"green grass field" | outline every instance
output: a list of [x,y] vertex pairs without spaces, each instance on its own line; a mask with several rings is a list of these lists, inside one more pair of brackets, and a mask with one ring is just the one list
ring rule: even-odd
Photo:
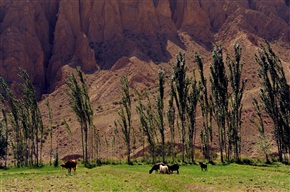
[[131,166],[125,165],[104,165],[90,169],[86,168],[82,165],[78,166],[76,175],[67,176],[67,171],[60,168],[56,168],[48,166],[36,169],[28,168],[13,168],[6,170],[0,170],[0,188],[1,192],[8,191],[87,191],[163,191],[176,191],[180,192],[197,191],[290,191],[290,167],[282,165],[278,167],[263,167],[232,164],[226,166],[218,165],[214,166],[208,165],[208,171],[201,171],[199,166],[195,165],[185,166],[180,166],[180,174],[164,174],[148,173],[151,167],[150,165],[135,165]]

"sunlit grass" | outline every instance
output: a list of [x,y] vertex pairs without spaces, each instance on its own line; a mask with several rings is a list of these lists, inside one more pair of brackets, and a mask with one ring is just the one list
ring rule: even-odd
[[0,170],[0,190],[3,191],[249,191],[288,191],[290,187],[290,167],[282,165],[278,167],[261,167],[232,164],[225,166],[213,166],[209,165],[208,171],[201,171],[200,167],[196,165],[184,166],[180,166],[180,174],[164,174],[148,173],[151,167],[150,165],[135,165],[131,166],[125,165],[107,165],[96,167],[92,169],[88,169],[81,165],[78,166],[77,175],[67,176],[67,170],[46,166],[42,168],[35,169],[25,168],[12,168],[8,170]]

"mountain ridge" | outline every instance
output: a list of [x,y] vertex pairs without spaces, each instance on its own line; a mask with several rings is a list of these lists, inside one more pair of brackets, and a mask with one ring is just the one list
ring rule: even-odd
[[180,37],[180,32],[186,33],[196,42],[210,51],[215,43],[219,41],[224,42],[232,38],[241,30],[248,34],[254,34],[254,39],[257,37],[269,40],[278,40],[289,45],[290,38],[289,15],[289,6],[286,1],[281,0],[273,1],[258,1],[244,0],[228,2],[224,0],[210,1],[187,0],[179,1],[140,1],[136,0],[126,1],[86,1],[82,0],[68,1],[61,0],[41,1],[9,1],[3,0],[0,5],[1,13],[1,54],[2,60],[0,64],[1,71],[0,75],[13,84],[17,78],[16,74],[18,65],[26,69],[36,85],[38,92],[50,92],[54,90],[61,72],[61,68],[65,65],[81,65],[84,71],[91,72],[100,69],[110,69],[121,57],[137,54],[143,55],[143,60],[152,60],[156,63],[167,62],[175,55],[166,49],[168,40],[174,42],[182,49],[187,49]]

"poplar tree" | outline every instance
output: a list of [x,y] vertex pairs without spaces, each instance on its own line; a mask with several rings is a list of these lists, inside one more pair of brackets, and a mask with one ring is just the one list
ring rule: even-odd
[[4,104],[7,111],[8,117],[10,120],[12,129],[11,138],[11,144],[15,161],[15,165],[18,167],[25,165],[26,166],[38,166],[42,164],[42,159],[43,137],[44,129],[43,125],[42,118],[38,105],[35,91],[32,83],[29,76],[26,71],[20,68],[19,76],[22,78],[22,82],[19,87],[21,92],[21,97],[18,99],[10,89],[5,81],[0,77],[0,87],[2,87],[4,96]]
[[48,111],[49,124],[49,128],[50,144],[50,165],[52,165],[52,160],[51,162],[52,158],[52,153],[53,155],[52,150],[53,134],[52,123],[53,119],[51,110],[49,100],[47,99],[45,103],[47,107]]
[[261,101],[263,105],[263,108],[272,120],[274,125],[274,135],[275,139],[278,149],[279,161],[282,162],[283,160],[283,154],[290,154],[290,87],[287,81],[282,65],[281,60],[276,55],[273,51],[268,42],[266,42],[268,47],[261,45],[257,55],[255,53],[255,59],[258,64],[260,68],[259,75],[262,87],[259,94]]
[[199,97],[199,88],[195,77],[195,73],[194,72],[194,77],[191,84],[191,89],[188,96],[187,101],[186,109],[188,122],[188,143],[189,149],[188,149],[190,156],[191,162],[194,163],[195,161],[194,157],[195,145],[196,132],[195,128],[196,120],[196,110]]
[[201,109],[202,117],[202,124],[203,128],[201,131],[201,137],[203,154],[206,159],[211,160],[210,151],[210,145],[212,141],[212,119],[213,115],[212,104],[208,96],[207,84],[207,80],[204,75],[204,71],[203,67],[204,65],[202,61],[202,59],[199,54],[195,53],[195,61],[197,62],[199,70],[200,78],[199,83],[198,81],[200,91],[200,95],[199,100]]
[[218,46],[213,50],[212,55],[212,63],[210,69],[211,73],[211,77],[210,79],[212,92],[213,104],[213,110],[218,129],[219,142],[220,152],[221,161],[224,162],[224,157],[223,153],[224,151],[227,155],[227,138],[226,123],[228,112],[228,80],[225,69],[225,65],[223,61],[223,54],[221,46]]
[[175,146],[175,114],[176,116],[175,112],[174,101],[174,96],[173,92],[174,92],[173,82],[171,80],[170,85],[170,92],[168,104],[167,114],[167,118],[170,131],[171,141],[170,149],[171,153],[171,156],[174,163],[175,154],[174,156]]
[[159,95],[156,97],[155,98],[157,109],[157,116],[156,120],[157,126],[159,130],[161,138],[161,143],[162,157],[162,161],[165,162],[165,134],[164,117],[164,85],[165,81],[164,76],[164,71],[160,69],[159,69],[158,73],[159,87]]
[[231,97],[230,95],[229,112],[229,116],[228,114],[229,119],[228,123],[229,135],[229,150],[233,144],[233,149],[235,156],[235,160],[236,162],[240,160],[241,146],[241,138],[242,110],[243,105],[242,104],[242,100],[245,87],[246,79],[242,80],[241,78],[242,74],[243,64],[241,64],[241,60],[242,48],[240,45],[236,44],[234,48],[235,50],[235,59],[231,60],[228,54],[226,60],[229,70],[230,74],[229,75],[229,80],[232,90]]
[[[88,89],[85,81],[80,67],[77,67],[76,71],[78,76],[78,81],[76,78],[74,74],[72,72],[68,77],[66,83],[69,89],[67,93],[70,99],[70,105],[77,118],[79,122],[81,127],[82,145],[83,156],[83,160],[86,166],[89,162],[89,158],[88,153],[89,144],[88,137],[89,133],[93,134],[93,112],[90,101],[90,98],[88,94]],[[92,143],[91,147],[93,147],[93,140]]]
[[127,163],[128,165],[131,164],[130,156],[131,150],[131,134],[132,128],[131,109],[131,103],[129,85],[128,78],[124,76],[123,75],[120,79],[121,84],[122,88],[122,106],[119,112],[118,113],[121,119],[121,123],[120,121],[117,121],[117,122],[121,128],[121,130],[123,134],[123,138],[127,147]]
[[8,113],[10,114],[9,117],[11,120],[12,129],[13,129],[14,140],[11,140],[11,144],[13,151],[13,157],[15,160],[15,165],[18,167],[22,166],[23,162],[21,161],[23,154],[22,145],[23,147],[23,142],[22,137],[23,139],[23,133],[20,128],[20,121],[19,102],[15,95],[1,76],[0,79],[0,86],[3,90],[4,105]]
[[262,114],[263,107],[261,105],[256,98],[253,98],[252,102],[254,109],[256,113],[253,114],[251,119],[249,120],[258,128],[259,134],[259,138],[258,143],[260,147],[260,148],[264,154],[265,155],[266,163],[270,163],[269,155],[270,147],[271,147],[267,137],[266,138],[265,129],[264,120]]
[[182,152],[182,160],[184,163],[185,154],[185,150],[186,122],[186,108],[188,93],[189,93],[190,81],[188,77],[186,76],[187,68],[185,65],[185,55],[180,52],[179,52],[177,56],[176,57],[176,62],[174,67],[173,78],[172,77],[173,85],[173,89],[172,91],[174,96],[174,100],[176,104],[178,110],[178,114],[181,124],[181,132]]
[[155,159],[156,153],[155,155],[156,143],[156,137],[155,139],[156,133],[155,134],[156,131],[155,126],[153,107],[151,103],[150,98],[147,92],[146,91],[145,96],[147,103],[147,105],[144,105],[141,100],[141,96],[139,92],[136,89],[135,91],[136,95],[138,95],[138,103],[136,107],[137,114],[139,115],[139,118],[143,133],[144,133],[147,138],[147,140],[149,144],[149,148],[152,159],[152,162],[155,163]]
[[[25,144],[31,149],[30,154],[31,165],[35,166],[39,166],[42,162],[42,158],[43,138],[44,128],[41,114],[38,105],[35,91],[32,83],[29,76],[24,69],[20,69],[20,76],[23,80],[24,81],[20,86],[20,88],[22,93],[22,97],[21,104],[22,104],[21,111],[21,120],[23,128],[25,132],[24,137],[27,143]],[[34,162],[33,159],[32,154],[33,156],[34,154]],[[39,140],[40,142],[40,147],[39,144]]]

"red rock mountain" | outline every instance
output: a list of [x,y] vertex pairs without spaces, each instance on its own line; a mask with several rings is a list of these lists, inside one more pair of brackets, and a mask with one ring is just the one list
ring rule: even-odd
[[285,0],[241,0],[237,1],[215,0],[211,1],[183,0],[178,1],[168,0],[127,0],[123,1],[111,0],[100,0],[96,1],[90,0],[73,0],[69,1],[61,0],[25,0],[21,1],[13,0],[2,0],[0,4],[1,38],[1,52],[0,75],[13,84],[18,79],[17,75],[19,66],[27,70],[39,90],[53,90],[62,76],[61,68],[65,65],[81,65],[84,71],[93,72],[98,68],[109,69],[123,56],[137,56],[143,61],[151,60],[156,63],[168,62],[174,53],[170,53],[167,47],[169,40],[182,49],[189,48],[180,34],[184,33],[190,36],[190,42],[194,42],[209,50],[213,44],[219,42],[223,43],[234,39],[243,34],[247,34],[250,41],[254,41],[258,37],[273,41],[285,42],[288,46],[290,41],[289,12],[289,1]]
[[51,93],[48,97],[54,99],[56,121],[67,117],[69,113],[63,113],[63,104],[67,99],[61,90],[66,76],[75,66],[81,66],[87,77],[91,88],[92,102],[99,106],[99,115],[96,119],[99,128],[112,127],[113,122],[108,122],[108,116],[115,107],[110,104],[119,99],[118,85],[120,73],[130,75],[130,82],[135,85],[149,87],[154,85],[158,68],[162,67],[170,71],[176,53],[180,50],[184,50],[190,67],[194,67],[193,52],[200,52],[208,66],[210,59],[210,52],[215,44],[222,44],[225,50],[232,53],[234,43],[240,43],[243,47],[245,70],[244,76],[249,79],[245,101],[250,101],[251,94],[255,91],[258,86],[256,66],[253,59],[256,49],[264,39],[268,40],[284,64],[288,78],[290,74],[290,19],[289,0],[213,0],[207,1],[197,0],[59,0],[0,0],[0,30],[1,34],[0,53],[0,74],[14,89],[19,81],[18,72],[20,67],[24,68],[30,76],[39,94],[44,93]]

